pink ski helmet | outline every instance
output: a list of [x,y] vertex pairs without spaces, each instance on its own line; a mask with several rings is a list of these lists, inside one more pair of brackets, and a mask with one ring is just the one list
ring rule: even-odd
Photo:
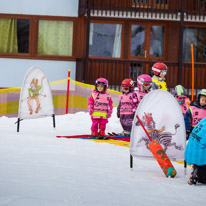
[[149,87],[149,90],[151,88],[152,84],[152,79],[149,75],[145,74],[141,74],[143,75],[138,76],[137,81],[137,86],[141,92],[141,86],[148,87]]
[[156,63],[152,66],[152,70],[154,74],[154,75],[159,76],[160,72],[162,72],[166,75],[167,70],[169,69],[167,67],[164,63],[158,62]]
[[100,77],[102,78],[98,78],[95,83],[95,90],[97,87],[97,85],[101,85],[99,84],[104,85],[104,92],[106,92],[108,87],[108,80],[104,78]]

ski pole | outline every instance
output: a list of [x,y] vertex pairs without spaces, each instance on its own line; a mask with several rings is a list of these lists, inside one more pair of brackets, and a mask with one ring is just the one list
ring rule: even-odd
[[148,137],[151,142],[152,140],[144,126],[142,122],[138,116],[137,114],[136,116],[143,129]]

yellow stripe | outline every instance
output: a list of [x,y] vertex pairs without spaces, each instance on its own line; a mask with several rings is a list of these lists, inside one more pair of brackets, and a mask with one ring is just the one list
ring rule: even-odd
[[107,117],[107,113],[95,112],[93,112],[91,116],[97,116],[97,117],[101,116],[106,118]]
[[86,140],[91,140],[98,143],[104,142],[105,143],[113,144],[119,146],[130,147],[130,142],[123,141],[111,139],[107,140],[103,140],[89,139],[83,139]]
[[20,102],[10,102],[6,103],[0,103],[0,113],[1,115],[14,113],[18,113],[19,103]]
[[0,93],[5,93],[16,92],[20,92],[21,91],[21,87],[17,87],[15,88],[1,89],[0,88]]

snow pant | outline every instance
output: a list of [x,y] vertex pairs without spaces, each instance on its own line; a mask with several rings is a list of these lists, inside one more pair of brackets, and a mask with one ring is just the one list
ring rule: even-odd
[[125,131],[131,132],[132,126],[134,115],[135,114],[120,114],[120,122],[122,126],[122,127],[124,130]]
[[107,122],[108,124],[108,119],[97,119],[92,117],[92,123],[91,130],[93,131],[97,131],[98,133],[98,129],[103,130],[105,131],[106,127]]

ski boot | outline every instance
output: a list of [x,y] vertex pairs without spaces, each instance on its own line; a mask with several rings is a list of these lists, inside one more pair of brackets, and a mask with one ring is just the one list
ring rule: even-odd
[[36,109],[35,113],[38,113],[40,108],[40,104],[39,104]]
[[95,137],[97,138],[98,136],[98,132],[96,131],[92,131],[92,135],[90,136]]
[[130,137],[131,132],[129,131],[124,130],[123,133],[124,136]]
[[108,138],[105,134],[105,131],[104,130],[100,130],[99,135],[97,139],[107,140],[111,138],[109,136]]
[[196,184],[198,180],[197,172],[199,172],[197,170],[199,169],[194,165],[192,165],[190,178],[189,179],[188,183],[189,185]]
[[29,107],[30,115],[34,114],[33,113],[33,110],[30,108]]

